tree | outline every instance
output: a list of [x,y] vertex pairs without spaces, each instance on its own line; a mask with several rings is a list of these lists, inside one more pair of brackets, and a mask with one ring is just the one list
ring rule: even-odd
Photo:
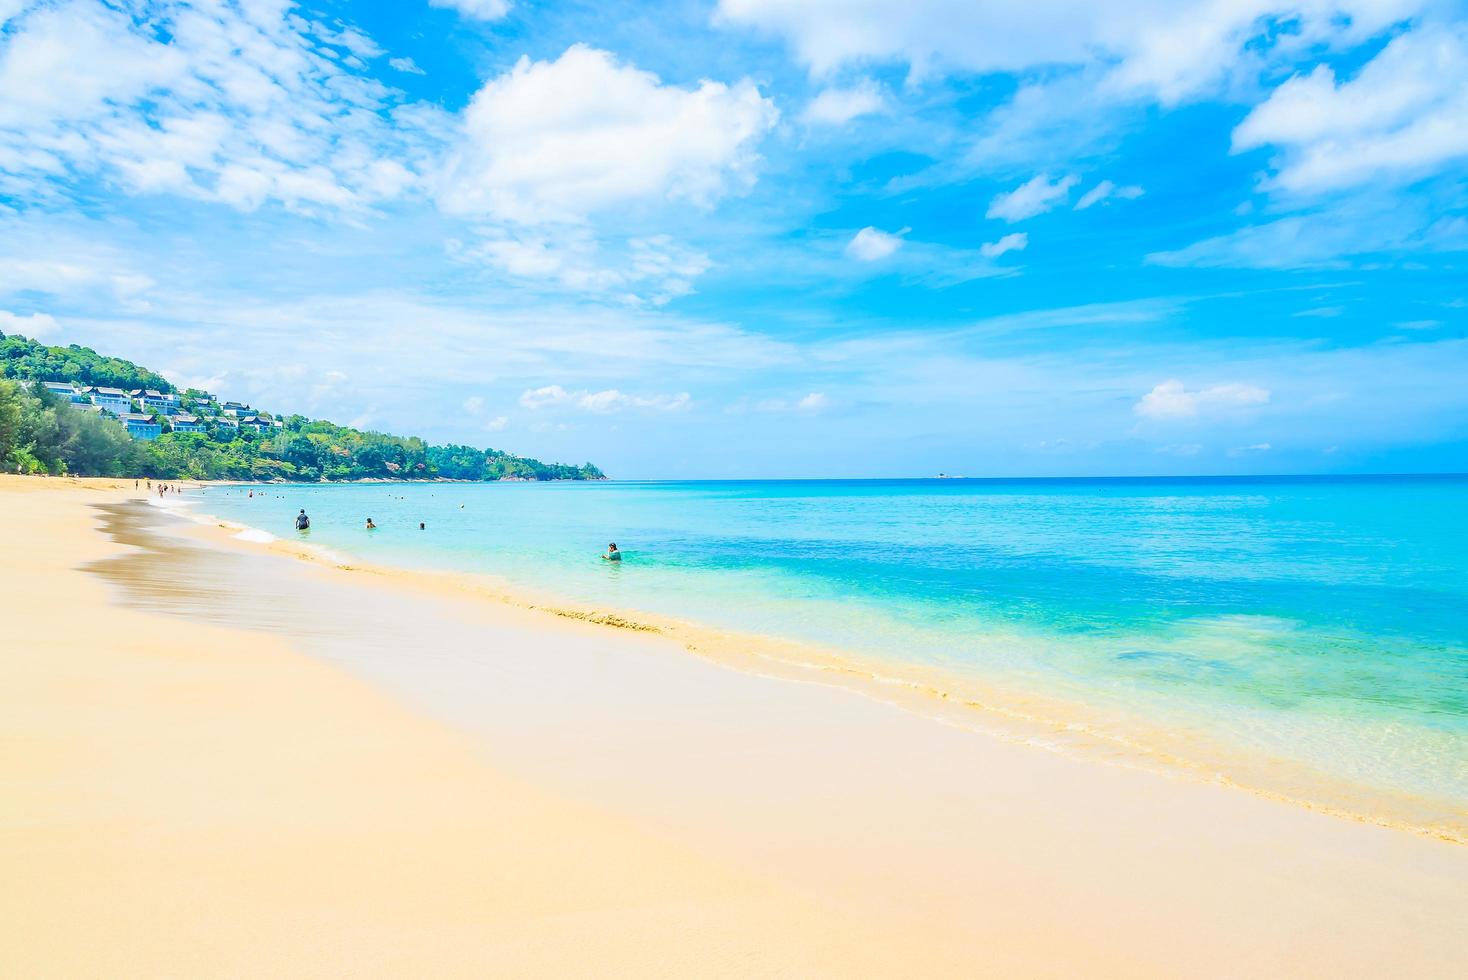
[[190,388],[183,393],[182,407],[205,419],[204,433],[176,432],[170,418],[160,439],[134,443],[118,421],[75,408],[37,384],[26,390],[4,378],[174,392],[168,380],[140,366],[78,346],[50,347],[19,336],[0,336],[0,466],[25,472],[74,473],[84,475],[147,475],[162,478],[341,480],[375,477],[481,480],[509,478],[539,480],[604,478],[592,463],[579,467],[524,458],[500,451],[456,445],[435,447],[418,438],[363,431],[301,416],[260,415],[284,420],[284,430],[262,433],[224,425],[210,393]]
[[21,380],[72,381],[87,385],[117,387],[126,390],[141,388],[170,392],[175,389],[166,378],[123,359],[106,357],[89,348],[73,345],[64,348],[47,346],[18,335],[0,338],[0,376]]
[[58,411],[54,409],[62,436],[61,455],[68,472],[79,475],[122,476],[135,472],[136,449],[133,441],[122,424],[114,419],[106,419],[95,413],[75,410],[67,406]]
[[20,432],[22,414],[21,397],[18,386],[12,382],[0,380],[0,467],[9,470],[18,464],[14,456]]

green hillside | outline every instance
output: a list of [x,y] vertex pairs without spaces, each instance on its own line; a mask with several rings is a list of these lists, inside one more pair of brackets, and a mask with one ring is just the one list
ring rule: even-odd
[[[21,336],[0,334],[0,470],[171,479],[283,480],[308,482],[363,479],[580,480],[605,478],[597,466],[548,463],[495,450],[455,445],[433,447],[419,438],[364,431],[298,415],[287,416],[219,400],[207,392],[192,389],[180,392],[164,377],[125,360],[101,355],[88,348],[47,346]],[[127,408],[82,404],[89,386],[161,393],[171,399],[168,407],[147,404],[139,394]],[[72,399],[47,391],[39,382],[69,383],[79,390]],[[126,410],[140,438],[132,438],[116,414]]]
[[0,334],[0,377],[23,380],[68,381],[87,386],[108,386],[126,390],[145,389],[172,392],[174,387],[162,376],[125,360],[104,356],[89,348],[73,345],[66,347],[47,346],[21,336]]

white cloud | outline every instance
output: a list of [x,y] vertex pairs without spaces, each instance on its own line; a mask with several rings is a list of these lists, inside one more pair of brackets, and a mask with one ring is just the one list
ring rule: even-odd
[[1297,318],[1335,318],[1344,314],[1345,307],[1338,305],[1308,308],[1291,315]]
[[1159,454],[1183,457],[1193,457],[1201,453],[1204,447],[1199,443],[1184,443],[1180,444],[1171,444],[1159,447],[1154,451]]
[[1397,321],[1393,325],[1399,329],[1412,330],[1431,330],[1443,326],[1443,321],[1434,319],[1418,319],[1416,320]]
[[814,414],[821,412],[830,406],[830,399],[822,392],[811,392],[797,399],[779,398],[762,399],[751,406],[747,401],[742,401],[728,409],[734,412],[743,412],[752,407],[753,411],[766,414],[783,414],[787,413]]
[[1137,185],[1119,186],[1109,180],[1102,180],[1083,195],[1074,206],[1074,210],[1081,211],[1111,199],[1131,200],[1141,197],[1144,193],[1144,189]]
[[315,37],[324,43],[339,48],[343,48],[350,52],[350,57],[369,60],[381,57],[387,52],[367,35],[354,27],[347,26],[334,30],[322,22],[311,26],[311,30]]
[[883,113],[889,110],[887,95],[880,85],[869,79],[863,79],[848,88],[828,88],[823,90],[806,106],[800,117],[806,124],[839,126],[861,116]]
[[519,400],[520,406],[532,410],[555,408],[570,408],[596,414],[610,414],[633,408],[649,409],[668,412],[685,410],[691,407],[692,399],[688,392],[666,395],[639,396],[626,394],[616,389],[597,391],[569,391],[557,384],[523,392]]
[[666,235],[657,235],[648,237],[629,239],[630,265],[627,275],[632,283],[653,283],[654,292],[650,298],[653,305],[661,305],[670,299],[693,292],[692,281],[709,269],[713,263],[706,254],[679,245]]
[[619,62],[609,53],[577,44],[553,61],[534,62],[526,58],[479,90],[464,113],[461,139],[447,161],[439,187],[439,203],[446,212],[490,218],[495,225],[481,228],[477,242],[450,242],[450,253],[526,282],[536,282],[632,304],[661,305],[693,291],[693,282],[712,265],[708,256],[661,233],[609,240],[594,232],[592,219],[625,207],[683,201],[698,207],[710,207],[723,195],[747,189],[755,179],[758,142],[779,114],[747,79],[732,86],[705,80],[693,89],[663,84],[656,75]]
[[80,240],[67,239],[49,242],[64,259],[36,253],[26,247],[37,244],[27,236],[9,241],[10,248],[24,257],[0,257],[0,293],[37,292],[57,297],[75,297],[90,293],[101,295],[131,308],[142,302],[144,294],[155,284],[151,278],[135,271],[106,250],[97,249]]
[[416,64],[413,58],[404,56],[405,57],[396,57],[389,59],[388,63],[391,68],[397,71],[409,74],[425,75],[426,71]]
[[1350,257],[1410,250],[1456,251],[1468,248],[1468,220],[1446,216],[1428,199],[1391,193],[1363,192],[1292,214],[1193,243],[1181,249],[1149,254],[1145,261],[1160,265],[1229,268],[1272,268],[1276,269],[1335,268],[1346,266]]
[[467,17],[484,20],[497,20],[506,16],[512,5],[510,0],[429,0],[430,7],[455,9]]
[[433,150],[432,109],[419,110],[417,127],[396,126],[397,95],[362,72],[364,60],[383,53],[365,34],[308,20],[283,0],[245,4],[160,2],[120,9],[96,0],[73,0],[65,4],[36,6],[9,22],[0,44],[0,180],[0,190],[44,200],[59,198],[71,180],[99,175],[132,194],[175,194],[253,210],[271,199],[302,212],[360,210],[411,187]]
[[518,235],[495,231],[469,248],[455,241],[449,243],[450,253],[458,258],[482,263],[519,279],[552,281],[576,291],[603,292],[619,284],[619,277],[595,263],[596,242],[589,232],[579,228],[571,232],[556,235],[527,233]]
[[447,212],[484,215],[522,224],[582,220],[592,213],[634,202],[680,200],[707,207],[726,194],[748,188],[755,181],[756,145],[779,117],[775,107],[748,79],[732,85],[706,80],[693,89],[663,84],[656,75],[622,63],[606,52],[575,44],[554,61],[520,60],[511,70],[484,85],[464,112],[462,138],[448,165],[439,199]]
[[1117,106],[1114,98],[1099,91],[1100,70],[1090,69],[1022,81],[1009,101],[991,110],[975,124],[976,137],[959,161],[960,173],[1010,173],[1039,161],[1046,162],[1098,155],[1101,151],[1114,148],[1116,138],[1136,109]]
[[875,63],[905,63],[914,79],[940,73],[1020,72],[1063,65],[1103,67],[1108,73],[1107,86],[1120,95],[1137,92],[1171,104],[1223,86],[1240,70],[1257,69],[1262,61],[1316,48],[1353,44],[1427,7],[1432,0],[1136,0],[1124,5],[1095,3],[1088,0],[1047,0],[1024,4],[1001,0],[720,0],[717,19],[724,24],[754,28],[786,39],[815,76],[827,76],[845,67]]
[[1268,390],[1254,385],[1235,383],[1220,384],[1190,392],[1180,380],[1171,379],[1158,384],[1134,405],[1133,410],[1136,415],[1150,420],[1171,420],[1196,418],[1202,415],[1266,404],[1272,395]]
[[1273,175],[1265,183],[1266,188],[1296,193],[1317,193],[1412,177],[1433,171],[1448,162],[1468,156],[1468,27],[1445,28],[1427,24],[1396,36],[1350,80],[1339,81],[1331,67],[1323,64],[1278,86],[1232,133],[1235,153],[1267,145],[1280,148]]
[[461,406],[466,416],[476,420],[482,420],[481,430],[495,432],[502,431],[510,425],[510,419],[503,415],[485,418],[487,401],[483,396],[472,396],[463,400]]
[[907,229],[894,233],[885,232],[871,226],[858,230],[846,247],[846,255],[863,262],[874,262],[889,257],[899,250],[904,243],[901,236]]
[[524,391],[519,398],[519,403],[522,407],[533,410],[564,404],[571,399],[571,394],[558,384]]
[[451,240],[448,253],[461,261],[481,264],[527,283],[549,283],[576,292],[619,299],[634,304],[649,303],[657,307],[693,291],[693,281],[712,265],[707,255],[675,243],[670,236],[660,235],[629,239],[613,245],[598,240],[586,226],[565,225],[534,228],[485,229],[481,239],[471,244]]
[[1012,251],[1022,251],[1028,246],[1028,233],[1018,232],[1005,235],[994,242],[981,244],[979,251],[986,258],[996,258]]
[[1053,180],[1045,173],[1037,175],[1013,191],[997,195],[992,201],[986,213],[987,218],[999,218],[1011,223],[1035,216],[1053,209],[1068,200],[1071,188],[1079,182],[1078,176],[1069,175]]
[[947,68],[979,72],[1020,69],[1039,62],[1069,62],[1086,58],[1086,43],[1102,17],[1085,4],[1043,3],[1020,6],[996,0],[908,0],[899,4],[877,0],[719,0],[719,18],[726,23],[753,27],[785,37],[815,75],[827,75],[846,65],[871,62],[900,61],[908,63],[916,76]]
[[59,325],[52,315],[44,313],[33,313],[29,315],[19,315],[8,311],[0,310],[0,334],[9,335],[20,334],[32,339],[39,339],[55,332],[59,329]]
[[1238,457],[1258,454],[1271,451],[1273,447],[1270,443],[1265,442],[1255,444],[1232,448],[1228,450],[1229,457]]
[[1111,32],[1103,44],[1122,58],[1112,74],[1111,84],[1120,91],[1148,94],[1167,106],[1246,82],[1274,64],[1286,63],[1304,54],[1351,47],[1434,5],[1435,0],[1195,0],[1181,3],[1161,1],[1157,12],[1132,7],[1130,13],[1141,22],[1111,27],[1132,31],[1130,37]]
[[802,411],[819,411],[829,406],[829,399],[822,393],[816,392],[812,392],[801,398],[796,404],[796,409]]

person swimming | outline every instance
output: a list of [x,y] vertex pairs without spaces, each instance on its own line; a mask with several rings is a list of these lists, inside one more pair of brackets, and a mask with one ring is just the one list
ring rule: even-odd
[[622,560],[622,555],[615,543],[609,543],[607,553],[602,556],[603,560],[619,562]]
[[368,517],[366,521],[366,529],[372,530],[377,528],[371,517]]
[[310,526],[310,518],[302,508],[295,519],[295,528],[299,531],[309,530]]

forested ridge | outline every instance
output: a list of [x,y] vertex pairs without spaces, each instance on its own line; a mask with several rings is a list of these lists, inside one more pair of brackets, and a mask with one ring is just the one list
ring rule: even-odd
[[[431,446],[422,439],[361,430],[299,415],[284,416],[219,400],[206,391],[177,389],[164,377],[138,365],[79,346],[50,347],[21,336],[0,334],[0,471],[177,479],[280,480],[303,481],[378,479],[534,480],[603,479],[602,471],[590,462],[580,466],[543,462],[497,450],[458,445]],[[131,415],[149,415],[162,434],[149,440],[133,439],[115,415],[49,392],[39,382],[70,383],[79,390],[102,387],[177,396],[170,411],[152,409],[139,397],[130,402]],[[177,431],[184,418],[201,431]]]

